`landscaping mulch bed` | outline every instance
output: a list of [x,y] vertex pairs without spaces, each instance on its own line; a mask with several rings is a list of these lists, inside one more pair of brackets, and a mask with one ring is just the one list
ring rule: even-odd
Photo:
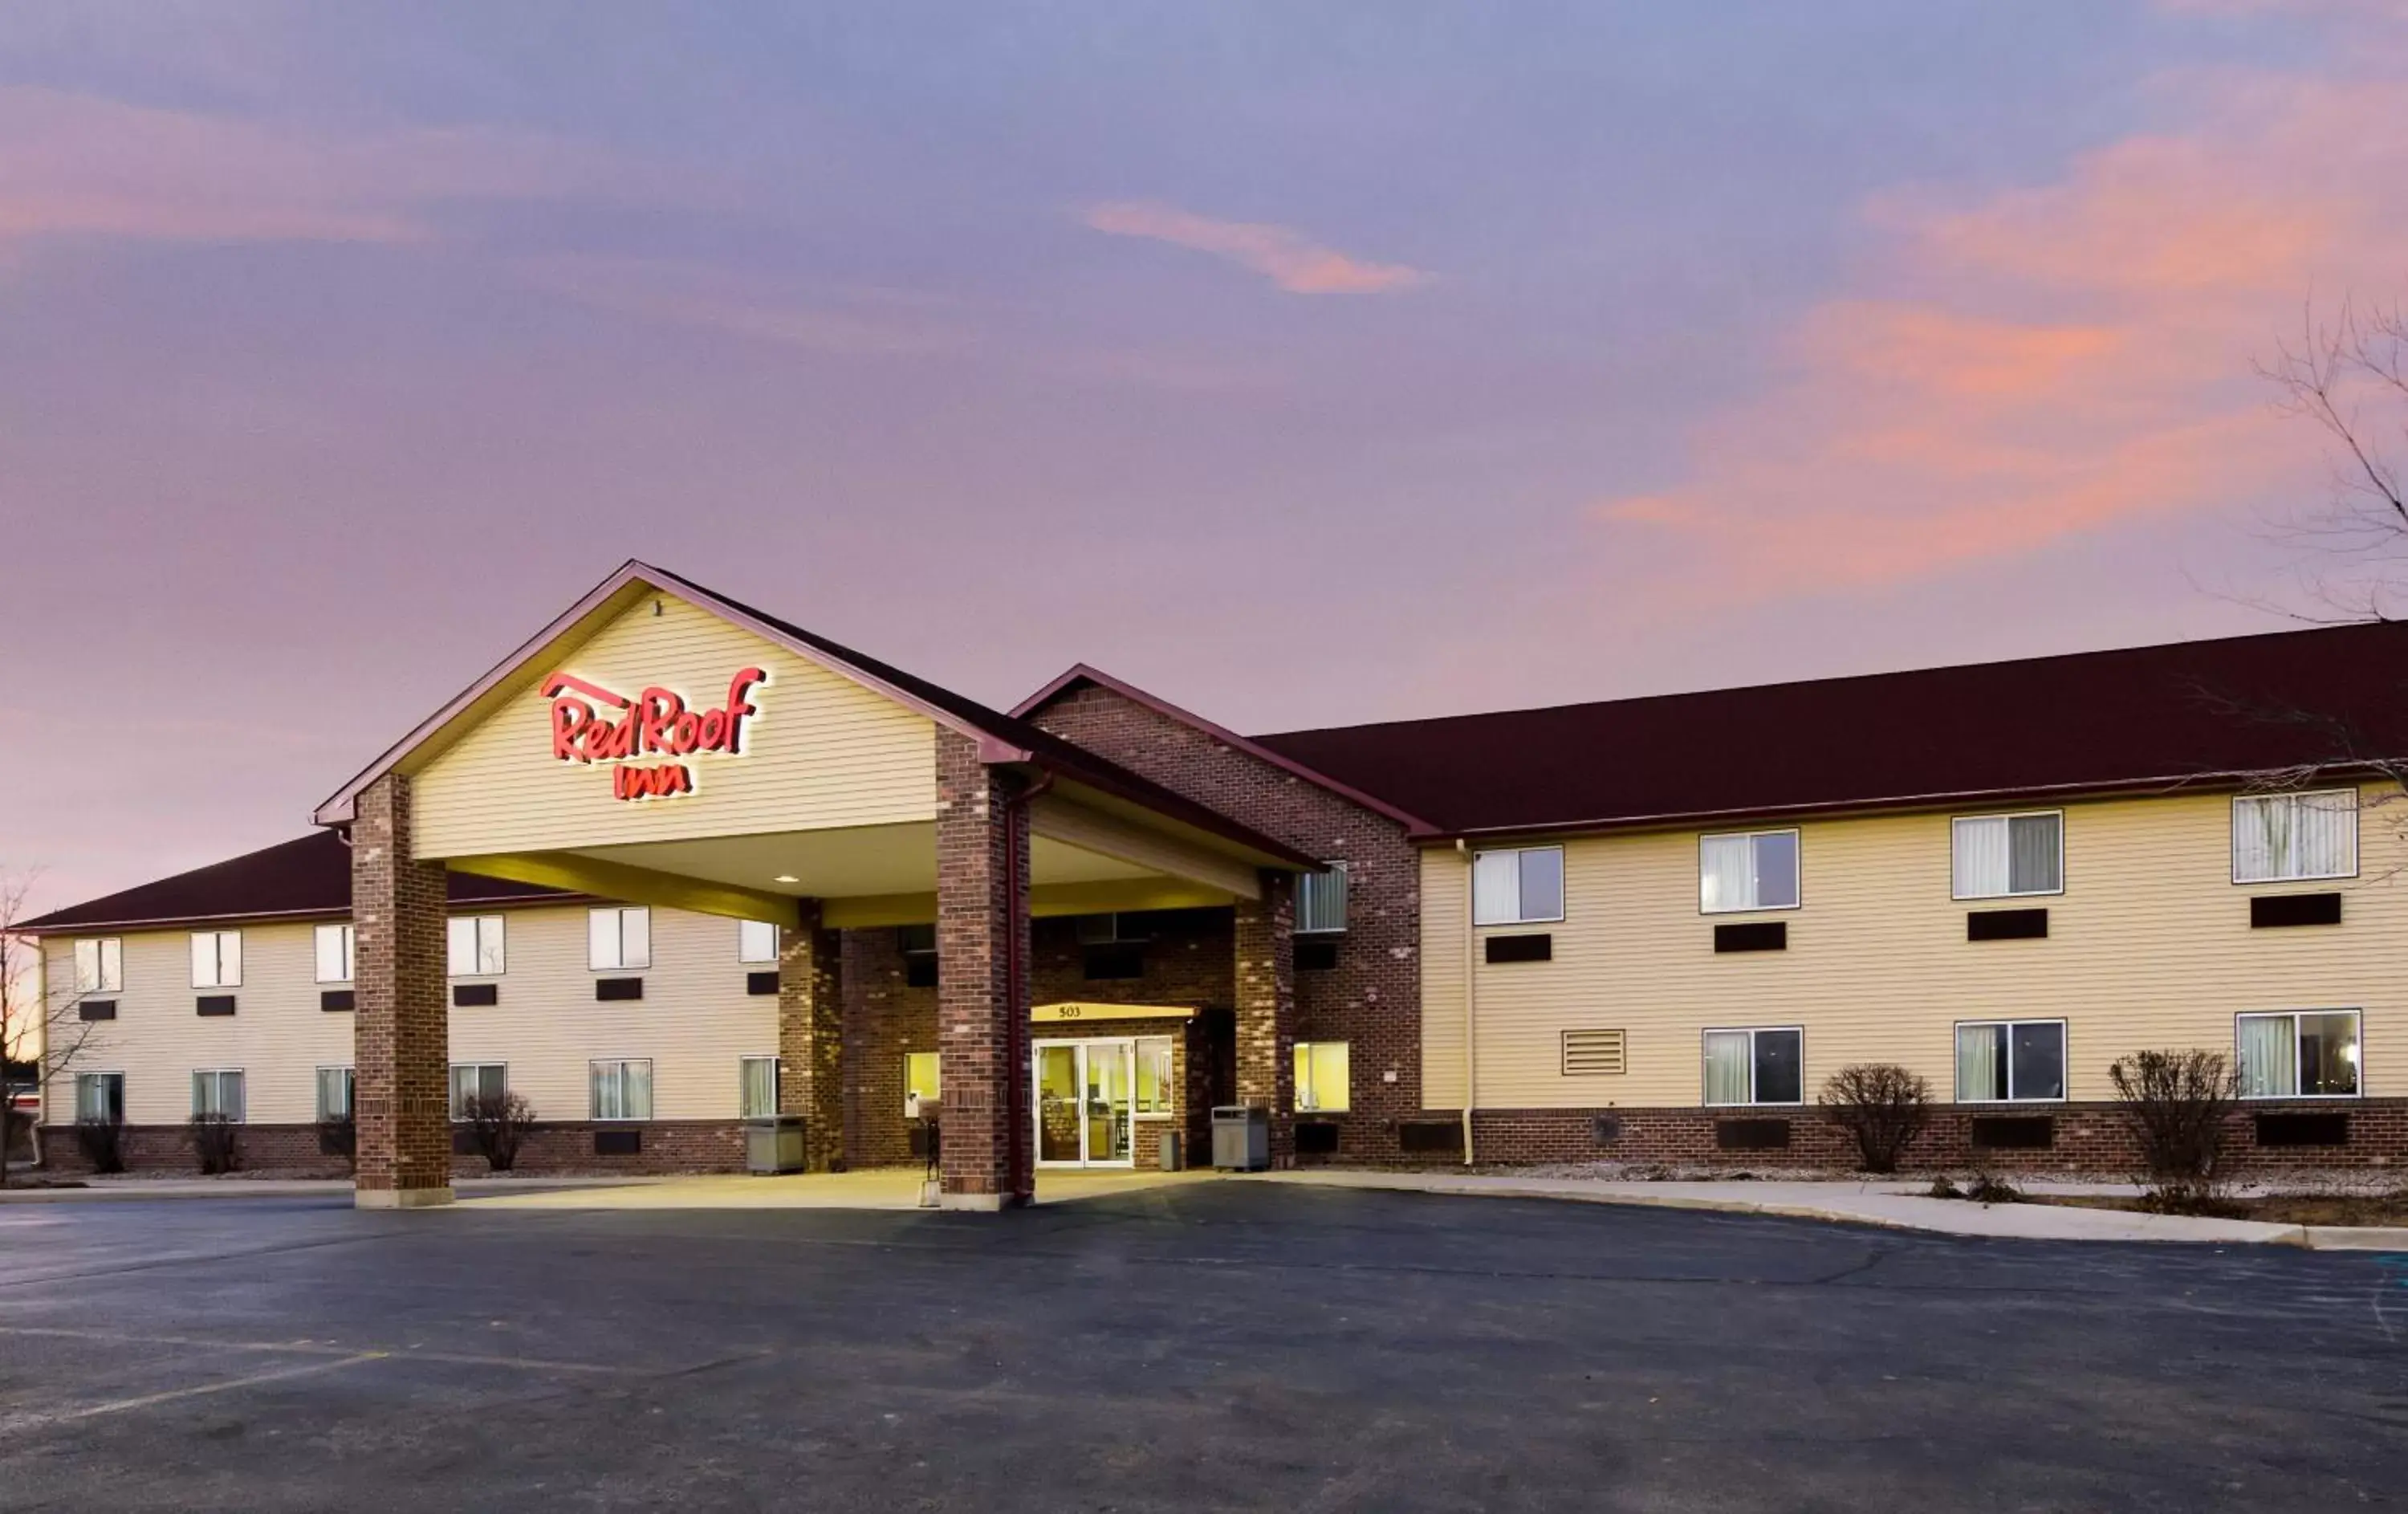
[[[2216,1217],[2317,1226],[2408,1227],[2408,1189],[2384,1193],[2279,1193],[2221,1200],[2214,1212]],[[2135,1196],[2024,1193],[2016,1202],[2136,1212],[2155,1212],[2147,1200]]]

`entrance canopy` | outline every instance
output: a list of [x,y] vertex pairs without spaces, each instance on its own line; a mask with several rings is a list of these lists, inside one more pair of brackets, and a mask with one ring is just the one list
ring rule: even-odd
[[1023,770],[1028,781],[1029,913],[1055,915],[1224,904],[1259,897],[1261,870],[1312,868],[1315,859],[1043,731],[664,571],[632,560],[329,798],[315,813],[321,825],[348,826],[366,786],[390,772],[408,775],[415,792],[414,858],[463,872],[721,916],[792,923],[797,899],[816,900],[826,929],[930,922],[937,916],[940,796],[935,748],[940,730],[974,740],[981,762]]

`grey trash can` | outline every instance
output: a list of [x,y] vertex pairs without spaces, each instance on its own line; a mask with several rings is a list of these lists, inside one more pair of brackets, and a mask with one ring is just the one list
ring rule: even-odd
[[798,1115],[779,1115],[747,1119],[746,1124],[747,1171],[755,1175],[791,1174],[805,1170],[805,1117]]
[[1158,1147],[1158,1163],[1160,1170],[1168,1172],[1181,1171],[1183,1167],[1183,1141],[1177,1131],[1165,1131],[1160,1133]]
[[1212,1165],[1219,1170],[1250,1172],[1267,1170],[1269,1164],[1268,1110],[1245,1105],[1224,1105],[1211,1108]]

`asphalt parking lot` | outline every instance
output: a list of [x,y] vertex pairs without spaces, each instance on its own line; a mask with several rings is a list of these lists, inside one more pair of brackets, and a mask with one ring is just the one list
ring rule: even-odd
[[2408,1501],[2408,1258],[2243,1248],[1985,1242],[1678,1211],[1219,1183],[1153,1190],[1004,1217],[795,1211],[451,1212],[372,1216],[313,1198],[25,1205],[0,1209],[0,1507],[322,1508],[1437,1509],[2344,1509]]

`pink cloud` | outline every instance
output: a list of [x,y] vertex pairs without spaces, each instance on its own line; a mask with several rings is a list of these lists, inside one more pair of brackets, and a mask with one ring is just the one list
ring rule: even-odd
[[1686,474],[1670,487],[1598,501],[1590,514],[1614,533],[1641,533],[1675,562],[1653,585],[1666,598],[1745,601],[1911,581],[2026,554],[2131,522],[2241,509],[2295,496],[2317,475],[2317,440],[2278,419],[2252,368],[2315,295],[2400,293],[2408,220],[2408,136],[2396,129],[2397,79],[2214,72],[2167,78],[2153,85],[2173,123],[2085,153],[2054,180],[1953,204],[1928,191],[1878,195],[1865,212],[1887,243],[1848,288],[1813,308],[1778,339],[1778,382],[1694,428]]
[[1262,275],[1284,291],[1300,294],[1386,294],[1412,288],[1428,281],[1431,275],[1407,266],[1362,261],[1313,241],[1299,233],[1280,225],[1219,221],[1159,203],[1118,202],[1093,206],[1084,212],[1084,224],[1106,234],[1156,240],[1222,257]]

